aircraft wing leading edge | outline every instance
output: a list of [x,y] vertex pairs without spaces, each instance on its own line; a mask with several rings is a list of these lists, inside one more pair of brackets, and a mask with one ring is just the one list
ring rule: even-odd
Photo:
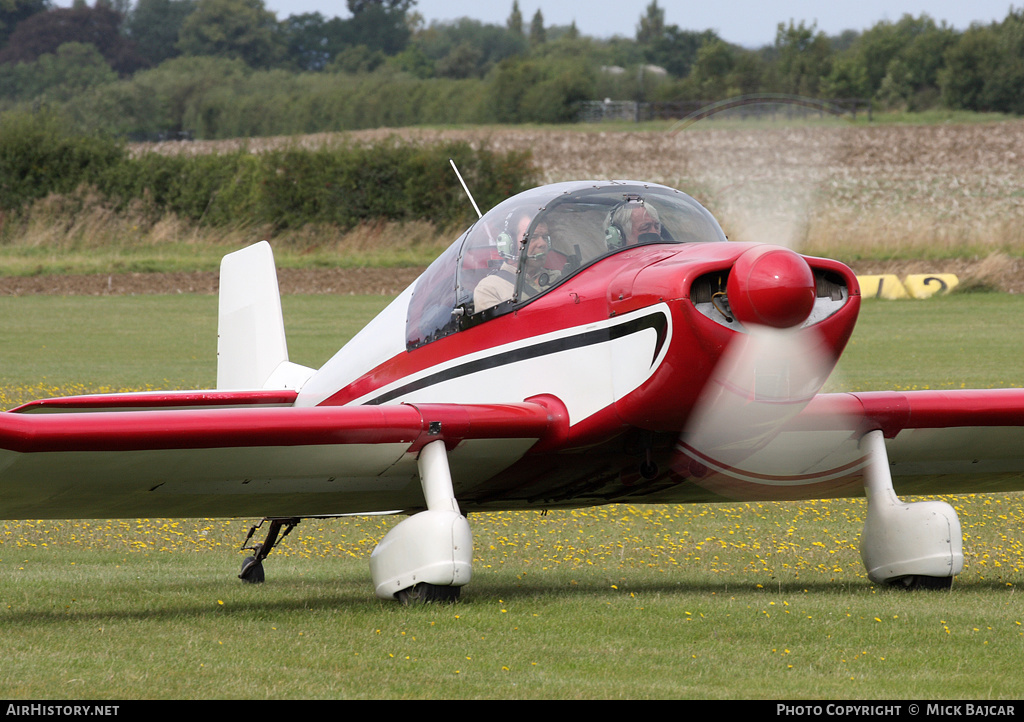
[[[443,439],[455,465],[460,457],[475,458],[481,445],[496,452],[498,464],[511,464],[540,440],[558,431],[560,423],[544,406],[534,403],[478,405],[432,404],[296,408],[259,405],[142,410],[98,410],[99,400],[85,413],[28,413],[34,406],[0,414],[0,518],[118,518],[144,516],[191,517],[224,516],[299,516],[376,511],[422,507],[423,498],[416,472],[416,458],[423,445]],[[467,484],[479,482],[482,471],[469,466],[461,476]],[[128,395],[115,402],[121,409],[141,395]],[[272,401],[274,393],[260,392],[252,398]]]
[[[698,486],[722,498],[747,500],[797,500],[861,496],[865,494],[864,479],[870,456],[861,442],[868,433],[877,432],[884,438],[885,460],[895,491],[901,494],[943,494],[1024,491],[1024,389],[853,392],[820,394],[773,435],[742,444],[729,444],[732,437],[726,433],[724,443],[695,448],[688,437],[681,438],[679,473]],[[682,501],[678,492],[662,496],[663,500]]]
[[880,429],[885,437],[891,472],[897,489],[905,493],[977,493],[989,491],[1011,491],[1024,489],[1024,388],[977,390],[935,390],[864,392],[824,396],[822,411],[834,415],[843,409],[862,418],[866,427]]

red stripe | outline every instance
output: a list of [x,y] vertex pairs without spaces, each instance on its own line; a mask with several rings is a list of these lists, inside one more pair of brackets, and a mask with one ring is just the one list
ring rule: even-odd
[[35,400],[12,409],[12,413],[29,413],[43,411],[81,411],[119,408],[132,409],[198,406],[293,405],[298,393],[292,390],[246,391],[195,390],[185,391],[122,393],[86,395]]
[[167,449],[391,443],[417,444],[442,438],[451,445],[468,438],[542,438],[559,425],[544,407],[533,403],[490,405],[413,405],[158,411],[121,412],[108,410],[85,414],[0,414],[0,448],[22,453],[73,451],[122,451]]
[[727,474],[736,478],[741,481],[745,481],[745,478],[779,482],[815,481],[853,470],[864,465],[867,460],[867,456],[862,456],[853,461],[826,471],[795,475],[774,475],[758,473],[732,466],[700,452],[687,444],[679,442],[677,448],[702,463],[710,466],[715,473]]

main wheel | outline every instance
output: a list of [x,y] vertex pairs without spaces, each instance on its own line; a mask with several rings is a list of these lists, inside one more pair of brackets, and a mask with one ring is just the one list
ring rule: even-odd
[[420,583],[396,593],[398,599],[404,606],[436,602],[443,603],[454,603],[458,601],[462,588],[458,586],[444,586],[425,583]]
[[262,562],[257,562],[254,556],[250,556],[244,560],[239,578],[246,583],[263,583],[265,580],[265,574]]
[[953,576],[942,577],[938,577],[919,575],[908,575],[897,579],[890,582],[890,585],[905,589],[929,589],[946,590],[951,589],[953,581]]

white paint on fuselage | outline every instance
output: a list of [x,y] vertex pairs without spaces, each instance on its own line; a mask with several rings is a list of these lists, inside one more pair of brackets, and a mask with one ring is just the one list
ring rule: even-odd
[[[525,339],[455,358],[400,379],[352,401],[356,404],[372,403],[387,394],[387,403],[515,403],[540,394],[552,394],[566,405],[572,425],[609,406],[643,384],[656,370],[669,346],[672,334],[671,315],[665,303],[628,314]],[[311,406],[322,402],[338,391],[397,354],[405,352],[405,313],[411,292],[406,292],[388,307],[321,369],[301,391],[296,405]],[[659,333],[651,327],[620,337],[580,346],[571,345],[574,337],[628,323],[652,314],[665,315],[666,337],[655,359]],[[534,355],[527,349],[544,344],[566,340],[568,348]],[[491,367],[482,361],[505,354],[516,354],[519,358]]]
[[318,405],[374,368],[405,351],[406,314],[415,283],[401,294],[347,343],[307,381],[298,394],[295,406],[309,407]]

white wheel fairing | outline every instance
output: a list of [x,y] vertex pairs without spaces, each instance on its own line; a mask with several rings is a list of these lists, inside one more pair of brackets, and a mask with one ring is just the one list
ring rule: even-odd
[[353,401],[357,404],[407,403],[498,403],[517,402],[542,394],[556,395],[567,407],[572,425],[611,405],[640,386],[651,377],[663,359],[672,339],[671,315],[665,303],[633,313],[502,345],[438,364],[375,390]]

